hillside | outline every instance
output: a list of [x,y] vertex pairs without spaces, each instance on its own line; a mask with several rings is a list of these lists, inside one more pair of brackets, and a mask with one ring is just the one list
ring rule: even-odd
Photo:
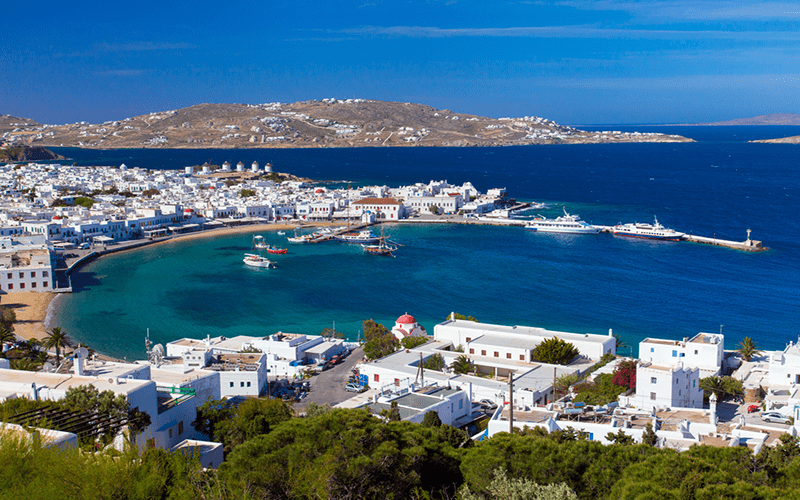
[[744,125],[756,126],[767,125],[800,125],[800,114],[786,113],[779,113],[775,114],[760,115],[754,117],[737,119],[726,121],[699,124],[699,125],[710,126],[721,126]]
[[41,161],[57,160],[65,158],[41,146],[11,146],[13,147],[0,148],[0,161],[7,162],[18,162]]
[[649,133],[589,132],[559,125],[547,119],[534,117],[496,119],[437,109],[421,104],[375,101],[359,99],[327,100],[253,105],[241,104],[201,104],[178,110],[165,111],[98,124],[78,123],[62,125],[29,125],[4,134],[3,141],[7,144],[27,144],[109,149],[118,148],[263,148],[409,146],[496,146],[538,144],[568,144],[622,142],[686,142],[692,140],[679,136]]
[[761,143],[773,143],[778,144],[776,143],[787,144],[800,144],[800,136],[791,136],[789,137],[773,139],[755,140],[748,142]]

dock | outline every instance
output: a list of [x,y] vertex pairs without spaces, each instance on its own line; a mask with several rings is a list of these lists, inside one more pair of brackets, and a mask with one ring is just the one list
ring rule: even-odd
[[[680,241],[684,241],[719,246],[743,251],[758,252],[768,250],[768,248],[763,246],[762,241],[750,239],[751,230],[747,229],[747,239],[742,242],[685,234],[681,237]],[[613,226],[592,225],[600,230],[601,233],[613,233]]]

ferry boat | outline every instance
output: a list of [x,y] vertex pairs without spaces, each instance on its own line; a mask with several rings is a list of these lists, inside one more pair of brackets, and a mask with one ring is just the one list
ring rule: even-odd
[[245,265],[252,267],[263,268],[269,268],[274,267],[274,263],[268,259],[263,255],[264,251],[268,246],[265,243],[263,236],[253,236],[253,253],[245,253],[243,261]]
[[560,216],[555,219],[548,219],[542,216],[534,219],[527,222],[526,229],[539,232],[560,233],[585,234],[596,234],[600,232],[600,229],[589,224],[584,221],[577,215],[569,215],[564,207],[564,216]]
[[379,242],[380,237],[372,232],[372,231],[367,229],[357,232],[352,232],[334,236],[334,239],[341,242],[348,243],[354,243],[371,244]]
[[669,241],[679,241],[684,234],[665,227],[659,223],[656,216],[654,224],[640,223],[630,223],[617,225],[613,227],[613,234],[621,236],[654,239]]

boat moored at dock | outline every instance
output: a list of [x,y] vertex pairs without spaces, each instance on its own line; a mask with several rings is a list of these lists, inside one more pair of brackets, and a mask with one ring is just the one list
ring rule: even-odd
[[346,243],[351,243],[370,244],[379,242],[380,237],[372,232],[372,231],[368,229],[357,232],[351,232],[337,235],[333,237],[338,241]]
[[642,223],[634,223],[622,224],[614,226],[612,230],[613,234],[619,236],[632,237],[670,241],[679,241],[685,234],[665,227],[655,218],[654,224]]
[[584,221],[577,215],[572,215],[566,212],[564,207],[564,216],[560,216],[555,219],[548,219],[541,216],[532,220],[527,222],[526,229],[538,232],[581,234],[596,234],[600,232],[600,229]]

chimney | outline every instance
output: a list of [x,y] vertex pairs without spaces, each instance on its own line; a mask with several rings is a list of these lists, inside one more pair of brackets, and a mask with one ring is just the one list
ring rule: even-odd
[[717,409],[717,397],[713,392],[709,399],[710,405],[710,409],[709,420],[712,425],[717,425],[717,417],[716,413]]

